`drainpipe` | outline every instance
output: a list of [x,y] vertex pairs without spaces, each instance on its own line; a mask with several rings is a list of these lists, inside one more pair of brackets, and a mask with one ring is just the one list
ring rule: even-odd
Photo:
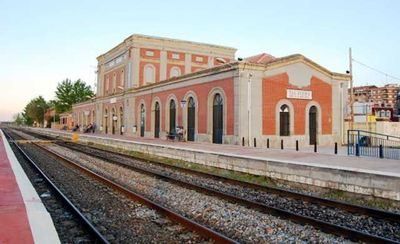
[[250,148],[251,140],[251,79],[253,75],[252,73],[249,73],[248,76],[247,88],[248,94],[247,93],[248,99],[247,103],[248,107],[248,145]]

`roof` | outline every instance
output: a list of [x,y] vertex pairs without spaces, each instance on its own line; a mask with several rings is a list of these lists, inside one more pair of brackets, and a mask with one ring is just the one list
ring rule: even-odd
[[236,52],[237,50],[236,48],[225,46],[213,44],[198,42],[170,38],[145,35],[139,34],[132,34],[126,38],[121,42],[106,52],[98,56],[97,59],[107,54],[117,50],[125,45],[127,45],[127,43],[131,41],[133,42],[141,40],[149,40],[165,42],[175,42],[180,44],[195,45],[211,48],[221,49],[233,52]]
[[245,58],[244,60],[250,63],[261,64],[265,64],[276,59],[275,57],[269,54],[265,53],[261,53],[259,54]]

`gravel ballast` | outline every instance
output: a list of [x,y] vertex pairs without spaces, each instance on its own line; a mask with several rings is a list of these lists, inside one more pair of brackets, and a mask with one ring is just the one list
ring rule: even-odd
[[28,153],[60,188],[96,227],[111,243],[203,243],[208,241],[199,236],[195,233],[189,231],[177,223],[173,222],[149,208],[133,201],[87,176],[82,174],[79,170],[66,166],[57,159],[32,145],[24,144],[22,146]]
[[304,226],[250,209],[237,204],[233,204],[224,200],[175,185],[165,181],[143,174],[79,153],[58,146],[48,145],[50,149],[69,158],[92,170],[118,182],[141,194],[182,214],[194,220],[209,226],[217,231],[222,233],[233,239],[248,243],[283,242],[317,242],[342,243],[347,241],[342,238],[324,233],[310,226]]
[[210,188],[219,191],[237,196],[253,201],[265,204],[277,208],[282,209],[328,222],[349,228],[398,241],[400,241],[400,222],[389,221],[384,219],[375,218],[331,207],[309,202],[305,202],[301,200],[283,196],[265,191],[223,181],[217,178],[201,176],[192,174],[172,168],[160,165],[134,159],[110,153],[84,146],[85,151],[101,156],[146,170],[147,170],[189,183]]

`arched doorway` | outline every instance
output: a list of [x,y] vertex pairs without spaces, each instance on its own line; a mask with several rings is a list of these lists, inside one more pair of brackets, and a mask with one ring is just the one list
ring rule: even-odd
[[154,119],[155,122],[154,127],[155,125],[154,130],[154,136],[155,138],[159,138],[160,128],[160,106],[158,102],[156,102],[155,105],[154,112],[155,110],[154,114],[155,118],[154,117],[155,121]]
[[223,100],[222,96],[218,93],[214,96],[213,105],[213,143],[222,144],[223,134]]
[[112,133],[114,136],[115,132],[115,125],[116,119],[115,108],[112,108],[112,114],[111,119],[112,123],[111,121],[112,125]]
[[140,136],[143,137],[144,137],[145,129],[145,109],[144,104],[141,105],[140,116]]
[[187,124],[187,132],[188,132],[187,136],[187,140],[190,141],[194,141],[195,139],[195,105],[196,105],[194,100],[193,97],[190,97],[188,101],[188,105]]
[[108,132],[108,118],[109,120],[108,115],[108,111],[109,110],[105,109],[105,116],[104,114],[105,119],[104,117],[105,123],[104,122],[105,126],[105,134],[109,133]]
[[280,107],[280,136],[289,136],[290,134],[290,118],[289,107],[285,104]]
[[120,131],[120,135],[123,135],[124,131],[123,133],[123,126],[124,128],[123,121],[123,109],[124,108],[120,107],[119,113],[120,117],[119,115],[120,118],[119,119],[120,129],[119,127]]
[[316,106],[312,106],[309,111],[309,131],[310,141],[310,145],[313,145],[317,143],[317,110]]
[[176,128],[176,104],[174,100],[172,100],[170,101],[169,112],[169,129],[170,133],[173,132],[175,132]]

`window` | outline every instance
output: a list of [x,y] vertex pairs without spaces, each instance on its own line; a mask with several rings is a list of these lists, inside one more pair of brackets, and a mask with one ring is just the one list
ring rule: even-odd
[[203,57],[197,56],[195,58],[196,63],[197,62],[203,62]]
[[153,65],[146,65],[144,69],[144,83],[154,83],[155,81],[155,69]]
[[280,136],[289,136],[290,134],[290,116],[289,107],[285,104],[280,107]]
[[180,55],[177,53],[173,53],[172,55],[172,59],[180,59]]
[[108,92],[109,88],[109,78],[107,77],[106,76],[105,87],[106,92]]
[[175,77],[177,77],[181,75],[181,71],[180,68],[176,67],[172,67],[170,71],[170,78]]
[[141,104],[140,113],[140,136],[143,137],[144,137],[145,131],[145,108],[144,104]]
[[169,117],[170,115],[169,122],[169,131],[171,132],[175,132],[176,128],[176,105],[174,100],[172,100],[170,101],[169,112]]
[[124,75],[124,71],[122,69],[121,74],[121,87],[124,87],[124,80],[125,82],[124,77],[125,79]]
[[147,56],[154,56],[154,52],[152,51],[146,51],[145,54]]
[[213,137],[212,139],[213,143],[222,144],[223,140],[223,112],[224,102],[222,96],[218,93],[216,93],[214,97],[213,104]]
[[112,91],[115,92],[116,88],[116,73],[114,73],[113,78]]

